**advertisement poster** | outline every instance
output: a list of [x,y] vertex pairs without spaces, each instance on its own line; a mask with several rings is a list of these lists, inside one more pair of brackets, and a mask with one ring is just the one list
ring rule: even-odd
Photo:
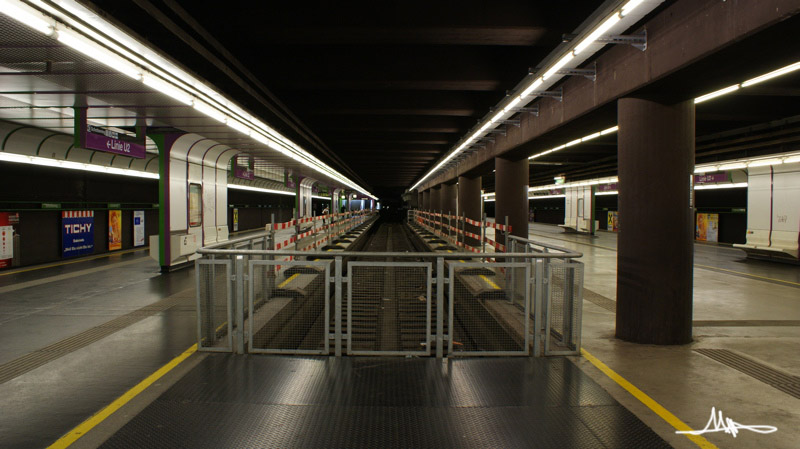
[[238,208],[234,208],[233,211],[233,231],[236,232],[239,230],[239,221]]
[[62,211],[62,257],[72,257],[94,253],[94,211]]
[[202,223],[202,189],[200,184],[189,184],[189,226],[192,227],[200,226]]
[[619,220],[617,211],[609,211],[607,221],[607,231],[619,232]]
[[696,219],[696,240],[703,241],[718,242],[718,236],[719,214],[710,214],[698,213]]
[[134,236],[133,247],[145,246],[145,214],[143,210],[138,210],[133,212],[133,232]]
[[[12,265],[13,253],[13,238],[14,232],[12,224],[18,223],[18,214],[11,214],[4,212],[0,212],[0,268],[10,267]],[[14,217],[16,217],[16,221],[14,221]]]
[[108,213],[109,222],[108,231],[108,247],[109,251],[118,250],[122,248],[122,215],[121,210],[109,210]]

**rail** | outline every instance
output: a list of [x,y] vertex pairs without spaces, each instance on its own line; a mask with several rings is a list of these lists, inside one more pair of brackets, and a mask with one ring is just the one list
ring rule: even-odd
[[[266,231],[197,250],[201,258],[196,261],[198,324],[198,346],[200,350],[245,353],[256,352],[341,355],[359,353],[350,349],[364,326],[382,326],[406,341],[393,345],[385,343],[395,337],[377,337],[373,350],[360,353],[399,355],[405,353],[395,348],[406,348],[408,354],[447,357],[478,355],[554,355],[579,353],[583,272],[583,264],[573,259],[582,258],[582,253],[544,243],[510,236],[508,241],[510,252],[380,252],[261,249],[274,245],[274,237]],[[365,309],[376,323],[359,323],[352,313]],[[396,287],[388,290],[383,286],[385,277],[394,278]],[[345,229],[352,230],[369,224],[366,218]],[[386,309],[397,311],[395,324],[386,316]]]

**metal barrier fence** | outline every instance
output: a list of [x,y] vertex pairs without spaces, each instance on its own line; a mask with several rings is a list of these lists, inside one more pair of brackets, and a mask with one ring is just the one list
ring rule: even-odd
[[[198,346],[200,350],[251,353],[453,356],[500,355],[544,355],[577,354],[580,349],[580,337],[583,271],[581,263],[573,260],[583,255],[569,250],[524,239],[509,237],[509,253],[439,253],[280,251],[257,249],[237,249],[247,238],[229,244],[228,248],[209,247],[197,251],[203,257],[197,261]],[[248,239],[256,242],[266,236],[257,235]],[[247,248],[257,247],[259,243],[246,243]],[[287,255],[296,259],[286,262]]]

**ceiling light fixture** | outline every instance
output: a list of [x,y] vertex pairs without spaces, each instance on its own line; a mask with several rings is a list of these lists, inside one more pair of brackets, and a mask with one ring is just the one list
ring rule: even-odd
[[706,101],[735,91],[740,88],[740,84],[736,84],[719,90],[703,95],[694,99],[694,103],[698,104]]
[[[52,0],[57,6],[36,0],[35,7],[18,0],[0,0],[0,12],[47,35],[59,34],[62,43],[137,80],[142,80],[146,85],[187,105],[192,105],[194,97],[203,98],[210,108],[223,109],[222,116],[208,109],[212,117],[223,122],[230,121],[231,127],[247,135],[261,133],[278,142],[290,152],[296,154],[295,160],[375,199],[376,197],[323,163],[289,140],[252,116],[238,105],[229,101],[222,95],[177,67],[173,63],[132,38],[97,14],[74,0]],[[227,110],[240,122],[228,117]],[[251,127],[244,123],[252,123],[256,126]]]
[[21,23],[46,35],[52,35],[55,30],[55,21],[36,10],[23,3],[18,1],[0,0],[0,13],[4,14]]
[[621,19],[620,13],[615,13],[604,22],[583,40],[575,47],[574,52],[575,56],[579,54],[590,45],[595,43],[596,40],[602,36]]
[[231,189],[251,191],[284,195],[290,196],[294,196],[297,194],[294,192],[289,192],[263,188],[244,185],[234,184],[228,184],[227,187]]
[[137,66],[111,51],[93,42],[79,34],[67,29],[63,29],[59,28],[56,34],[58,41],[109,67],[138,81],[142,79],[142,70]]
[[196,99],[193,102],[194,109],[222,123],[226,123],[226,116],[222,112],[208,104],[200,100]]
[[740,85],[743,87],[748,87],[753,85],[782,75],[787,74],[800,69],[800,61],[790,65],[765,74],[759,76],[755,78],[745,81]]
[[149,172],[90,164],[71,161],[59,160],[34,156],[30,156],[5,152],[0,152],[0,161],[16,163],[21,163],[39,166],[53,167],[94,172],[101,173],[155,179],[159,178],[158,174]]
[[164,80],[148,72],[144,72],[142,78],[144,84],[176,100],[189,106],[191,106],[193,102],[192,96],[183,90]]

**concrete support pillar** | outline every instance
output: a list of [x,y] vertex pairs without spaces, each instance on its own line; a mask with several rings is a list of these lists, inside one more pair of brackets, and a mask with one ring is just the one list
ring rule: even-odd
[[[495,183],[496,189],[495,218],[498,223],[503,223],[508,215],[508,221],[512,228],[511,234],[519,237],[528,238],[528,197],[529,175],[529,164],[528,159],[512,160],[496,157],[495,162]],[[506,245],[504,236],[498,231],[496,241]]]
[[430,207],[432,211],[439,213],[441,212],[441,199],[442,185],[438,185],[431,188],[431,192]]
[[[463,215],[470,219],[478,221],[481,219],[481,176],[470,178],[461,175],[458,179],[458,204],[459,216]],[[465,223],[465,230],[476,235],[480,235],[480,227]],[[466,244],[477,247],[480,243],[479,239],[467,238],[465,240]]]
[[695,143],[695,108],[692,100],[673,105],[665,105],[642,99],[625,98],[618,100],[619,217],[621,227],[618,243],[616,337],[637,343],[658,344],[686,344],[692,340],[693,227],[693,178]]
[[424,192],[423,192],[419,191],[421,192],[417,192],[417,209],[424,209]]
[[442,212],[449,215],[457,215],[457,186],[454,182],[454,184],[442,184],[441,198]]
[[431,191],[432,190],[428,189],[422,192],[422,209],[427,211],[431,210],[430,209],[431,202],[430,201]]

